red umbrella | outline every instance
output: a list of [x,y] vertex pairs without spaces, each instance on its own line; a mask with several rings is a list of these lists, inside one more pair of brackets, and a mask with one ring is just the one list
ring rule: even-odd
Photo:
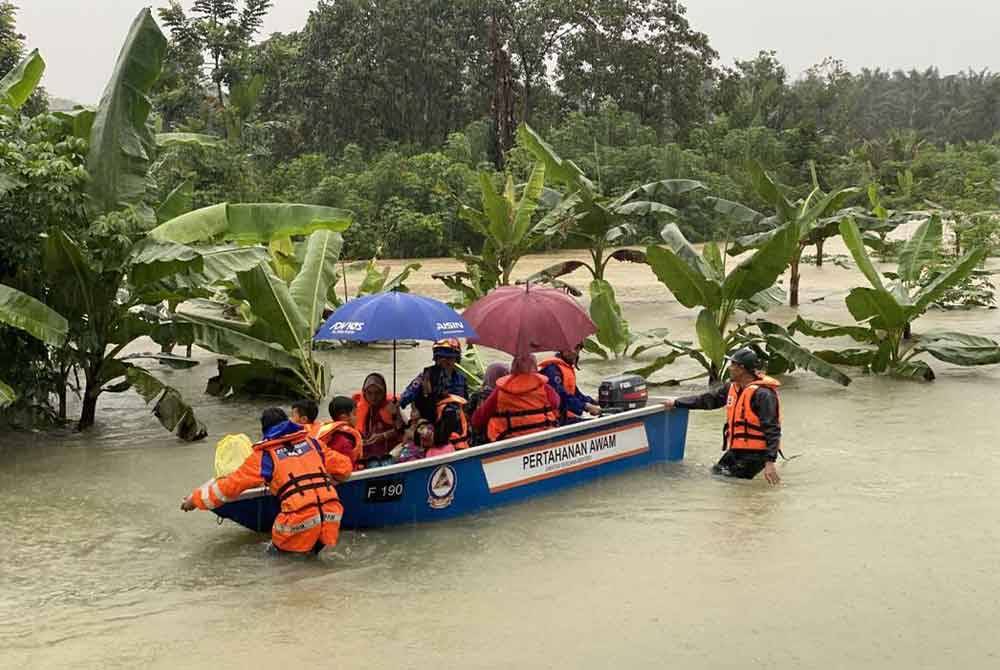
[[479,344],[515,355],[534,352],[571,350],[597,329],[585,311],[573,298],[556,289],[529,286],[506,286],[497,288],[465,310],[463,320],[476,331],[478,338],[467,340],[474,344]]

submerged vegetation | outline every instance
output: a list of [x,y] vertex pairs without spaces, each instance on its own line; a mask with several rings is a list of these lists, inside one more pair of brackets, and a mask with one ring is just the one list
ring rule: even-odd
[[[188,359],[132,351],[143,337],[164,347],[193,344],[240,361],[220,368],[208,391],[218,395],[251,392],[323,398],[331,375],[315,354],[311,338],[326,311],[354,295],[403,289],[417,262],[393,276],[376,258],[456,256],[466,268],[438,276],[463,307],[501,284],[546,282],[582,296],[574,281],[584,277],[597,330],[586,351],[605,358],[632,357],[650,377],[684,356],[698,362],[710,382],[723,378],[729,349],[750,345],[766,356],[774,375],[801,368],[842,384],[851,382],[841,367],[929,380],[935,375],[921,354],[959,366],[999,363],[1000,351],[990,338],[954,332],[914,332],[913,324],[929,308],[989,308],[996,302],[986,260],[1000,248],[1000,116],[996,112],[1000,74],[846,71],[838,61],[827,60],[792,82],[772,51],[726,68],[677,1],[423,3],[415,14],[401,1],[320,2],[301,31],[254,42],[271,1],[172,3],[155,18],[147,9],[135,19],[98,106],[48,112],[42,53],[25,51],[11,4],[0,1],[0,226],[0,405],[11,422],[66,421],[71,397],[79,397],[78,428],[93,426],[102,394],[138,391],[164,426],[188,440],[205,434],[189,403],[138,363],[146,359],[188,368]],[[857,323],[845,326],[797,318],[786,327],[761,317],[771,307],[800,304],[800,264],[823,263],[825,241],[839,235],[868,284],[849,291],[844,305]],[[641,333],[630,330],[606,273],[611,261],[647,264],[673,296],[692,312],[697,342],[675,341],[662,329]],[[516,271],[526,253],[571,248],[576,258],[525,278]],[[349,294],[343,258],[366,259],[364,280]],[[847,349],[810,351],[801,337],[853,339]],[[895,273],[879,273],[865,247],[899,263]],[[905,243],[889,233],[910,220],[921,224]]]

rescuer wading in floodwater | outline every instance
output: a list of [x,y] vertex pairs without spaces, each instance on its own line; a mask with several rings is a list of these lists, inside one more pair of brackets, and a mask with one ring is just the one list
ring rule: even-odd
[[727,416],[724,431],[723,456],[713,468],[713,473],[744,479],[752,479],[763,469],[767,481],[773,485],[781,482],[775,464],[780,451],[781,432],[779,400],[777,390],[779,382],[761,373],[758,355],[751,349],[743,347],[727,358],[730,362],[729,372],[731,381],[712,391],[703,394],[668,400],[664,403],[669,408],[677,407],[684,409],[709,410],[726,407]]

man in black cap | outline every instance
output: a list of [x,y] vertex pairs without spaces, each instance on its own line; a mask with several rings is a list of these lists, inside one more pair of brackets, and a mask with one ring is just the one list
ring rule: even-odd
[[774,486],[781,481],[774,465],[780,452],[781,429],[779,400],[777,390],[781,383],[761,373],[758,355],[751,348],[741,348],[728,357],[730,381],[717,389],[703,394],[667,400],[665,404],[669,408],[677,407],[685,409],[710,410],[726,407],[727,418],[724,430],[723,456],[711,471],[715,474],[751,480],[763,469],[767,481]]

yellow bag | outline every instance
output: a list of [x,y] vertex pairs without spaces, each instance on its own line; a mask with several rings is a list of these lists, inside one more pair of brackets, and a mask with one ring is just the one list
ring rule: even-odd
[[253,442],[246,434],[227,434],[216,444],[215,461],[215,477],[222,477],[232,473],[240,467],[253,450]]

